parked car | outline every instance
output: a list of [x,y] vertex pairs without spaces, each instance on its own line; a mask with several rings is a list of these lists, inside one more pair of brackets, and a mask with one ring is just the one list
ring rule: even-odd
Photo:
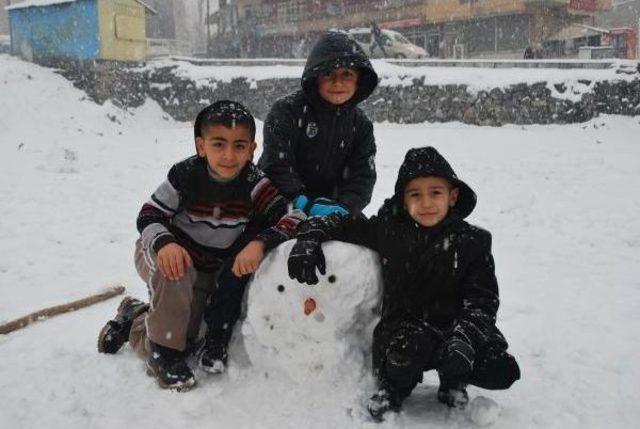
[[[427,58],[428,54],[424,49],[411,43],[405,36],[395,31],[382,28],[382,32],[385,37],[384,49],[386,53],[386,57],[401,59],[414,59]],[[371,58],[381,58],[385,57],[384,53],[377,45],[371,53],[371,47],[374,41],[370,28],[356,28],[346,31],[365,51]]]

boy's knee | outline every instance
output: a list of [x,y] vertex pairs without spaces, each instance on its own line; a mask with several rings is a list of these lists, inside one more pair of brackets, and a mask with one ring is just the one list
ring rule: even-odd
[[417,375],[422,373],[423,363],[418,360],[415,355],[398,350],[388,350],[385,361],[385,368],[388,378],[395,381],[408,380],[415,379]]
[[149,283],[152,299],[154,307],[158,307],[158,301],[171,302],[171,307],[184,307],[186,309],[190,308],[198,275],[194,267],[188,267],[181,278],[174,280],[163,276],[159,271],[155,271]]
[[428,326],[401,326],[394,334],[391,338],[387,346],[385,356],[385,364],[387,372],[390,376],[396,375],[399,377],[413,377],[417,374],[421,374],[431,361],[437,349],[439,341],[438,337]]

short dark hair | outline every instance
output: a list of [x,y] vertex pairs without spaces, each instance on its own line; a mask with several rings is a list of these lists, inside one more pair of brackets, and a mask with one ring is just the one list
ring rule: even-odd
[[255,140],[256,128],[254,117],[251,114],[243,105],[235,101],[229,100],[220,100],[206,107],[199,112],[196,118],[194,126],[194,138],[202,137],[203,131],[205,127],[216,125],[222,125],[228,128],[233,128],[239,125],[244,126],[249,130],[252,140]]

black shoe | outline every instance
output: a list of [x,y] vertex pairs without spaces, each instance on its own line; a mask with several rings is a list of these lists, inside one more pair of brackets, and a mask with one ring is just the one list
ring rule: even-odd
[[194,374],[186,363],[184,357],[184,353],[179,351],[151,343],[151,353],[147,361],[147,373],[155,377],[160,387],[180,391],[185,391],[191,389],[196,383]]
[[377,422],[380,422],[384,420],[384,415],[388,412],[398,412],[400,409],[400,405],[398,402],[389,391],[388,389],[382,388],[370,398],[367,404],[367,409],[372,418]]
[[224,373],[226,369],[228,357],[228,345],[225,341],[208,337],[198,354],[198,363],[201,369],[209,373],[216,374]]
[[441,384],[438,390],[437,395],[437,400],[451,408],[464,409],[469,402],[469,398],[466,389],[466,385],[461,383],[455,384]]
[[128,340],[133,320],[148,309],[150,305],[127,295],[121,302],[118,308],[116,317],[108,322],[102,329],[99,334],[97,346],[99,353],[115,354]]

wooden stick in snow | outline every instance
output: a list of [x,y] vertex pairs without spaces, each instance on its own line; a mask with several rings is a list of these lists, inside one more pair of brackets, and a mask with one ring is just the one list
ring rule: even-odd
[[108,286],[103,292],[90,295],[84,298],[63,304],[42,309],[25,316],[0,325],[0,335],[9,333],[27,326],[35,322],[42,320],[61,314],[68,313],[106,300],[124,293],[125,287],[121,285]]

